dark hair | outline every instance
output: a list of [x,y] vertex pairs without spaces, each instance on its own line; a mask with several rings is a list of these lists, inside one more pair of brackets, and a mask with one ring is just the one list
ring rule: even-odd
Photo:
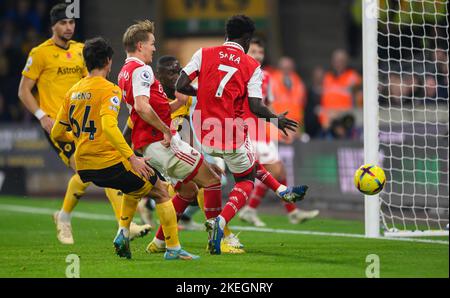
[[160,57],[157,62],[157,67],[162,67],[167,66],[171,63],[179,60],[176,57],[168,55],[167,55]]
[[113,54],[113,50],[108,41],[101,37],[96,37],[86,41],[83,50],[83,55],[87,68],[89,72],[95,69],[101,69],[107,65],[108,59],[112,59]]
[[59,21],[63,19],[67,19],[69,18],[66,13],[66,12],[68,5],[65,3],[60,3],[53,6],[50,11],[50,18],[51,24],[52,26],[56,24]]
[[233,16],[227,21],[226,26],[226,34],[229,40],[230,39],[237,39],[248,36],[249,37],[253,36],[254,33],[256,29],[253,20],[248,17],[244,15],[237,15]]
[[257,37],[253,37],[250,42],[250,44],[254,44],[258,45],[258,46],[263,48],[265,47],[265,43],[264,42],[261,38]]

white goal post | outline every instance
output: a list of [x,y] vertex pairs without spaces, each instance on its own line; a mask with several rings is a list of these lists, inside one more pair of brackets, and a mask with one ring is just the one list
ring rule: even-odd
[[448,236],[449,210],[449,119],[449,99],[448,95],[449,85],[449,14],[448,10],[449,0],[361,0],[363,4],[363,56],[364,100],[364,151],[365,163],[377,164],[386,171],[387,181],[384,190],[377,196],[365,196],[365,237],[378,237],[382,234],[387,237]]

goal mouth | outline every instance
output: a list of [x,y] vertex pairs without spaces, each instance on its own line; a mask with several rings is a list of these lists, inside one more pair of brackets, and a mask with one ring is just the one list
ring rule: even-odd
[[[385,237],[393,237],[448,236],[449,208],[449,42],[449,0],[412,0],[404,1],[374,0],[364,2],[363,22],[364,108],[364,134],[365,162],[380,165],[386,173],[386,183],[378,198],[379,204],[366,204],[366,236],[370,230],[374,238],[382,230]],[[378,87],[375,91],[371,85],[374,81]]]

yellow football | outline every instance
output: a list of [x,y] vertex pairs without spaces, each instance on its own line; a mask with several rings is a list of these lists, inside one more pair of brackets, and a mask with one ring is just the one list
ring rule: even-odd
[[355,186],[358,190],[364,194],[369,195],[374,195],[379,193],[383,189],[386,182],[386,177],[384,171],[380,167],[371,164],[367,164],[360,167],[355,173],[354,178],[354,182]]

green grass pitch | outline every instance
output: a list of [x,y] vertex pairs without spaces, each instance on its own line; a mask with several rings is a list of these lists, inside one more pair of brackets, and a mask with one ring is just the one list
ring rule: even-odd
[[[62,200],[36,199],[28,199],[9,197],[0,197],[0,277],[65,277],[67,254],[77,254],[80,258],[80,277],[295,277],[365,277],[367,255],[374,254],[380,256],[380,277],[449,277],[449,254],[448,237],[439,237],[440,243],[425,243],[331,236],[327,234],[319,235],[272,233],[257,231],[241,231],[240,238],[246,247],[247,254],[211,256],[205,251],[207,234],[203,232],[180,232],[181,243],[187,250],[201,256],[200,261],[164,261],[162,255],[150,255],[145,252],[145,247],[154,234],[132,241],[133,260],[120,259],[114,253],[111,243],[116,231],[115,221],[86,219],[74,217],[72,223],[74,232],[75,246],[62,246],[56,241],[55,228],[49,211],[59,209]],[[288,223],[285,216],[262,215],[269,228],[302,231],[314,231],[330,233],[340,233],[363,234],[364,227],[362,222],[325,219],[321,218],[295,226]],[[78,212],[112,215],[111,207],[105,202],[83,200],[77,207]],[[5,206],[16,206],[38,208],[43,212],[35,213],[12,211]],[[237,220],[232,221],[232,226],[246,226]],[[197,214],[196,220],[201,221],[201,214]]]

